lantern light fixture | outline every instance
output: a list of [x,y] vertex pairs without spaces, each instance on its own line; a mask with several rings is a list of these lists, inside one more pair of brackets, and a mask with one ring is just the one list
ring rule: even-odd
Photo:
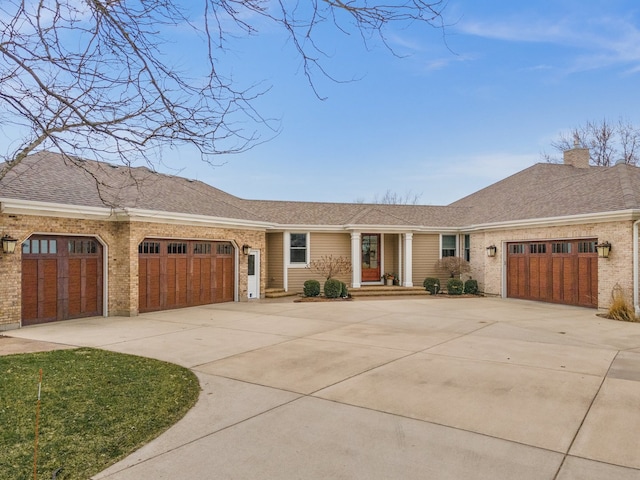
[[610,253],[612,249],[612,246],[610,242],[606,241],[595,245],[598,255],[599,258],[609,258]]
[[6,234],[1,238],[2,244],[2,249],[3,253],[7,254],[11,254],[15,253],[15,249],[17,244],[17,239],[16,239],[12,237],[7,234]]
[[244,255],[248,255],[251,247],[249,245],[245,244],[242,247],[242,251]]
[[495,257],[497,252],[497,248],[495,245],[491,245],[491,246],[486,247],[487,255],[489,257]]

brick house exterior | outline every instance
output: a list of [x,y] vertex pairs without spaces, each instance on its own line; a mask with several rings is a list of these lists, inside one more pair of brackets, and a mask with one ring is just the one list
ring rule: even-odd
[[[23,292],[35,298],[40,292],[24,292],[26,253],[31,238],[91,238],[100,243],[103,258],[100,282],[103,314],[129,316],[139,314],[141,289],[140,254],[143,240],[167,239],[178,246],[201,242],[229,245],[227,255],[234,260],[228,280],[233,282],[233,301],[247,301],[251,296],[264,297],[265,287],[299,292],[305,279],[321,277],[308,268],[311,261],[325,255],[341,256],[351,260],[354,272],[341,278],[353,288],[383,283],[382,274],[392,271],[401,287],[421,286],[424,276],[436,276],[446,283],[446,278],[433,264],[444,255],[452,254],[470,259],[471,277],[477,280],[483,293],[511,297],[515,287],[535,290],[532,281],[546,283],[528,271],[543,258],[548,262],[548,280],[552,289],[582,283],[592,288],[588,306],[607,308],[614,288],[625,293],[638,306],[638,225],[640,211],[640,168],[624,165],[605,168],[588,166],[588,150],[577,148],[566,152],[564,165],[537,164],[447,206],[387,205],[262,201],[240,199],[201,182],[156,173],[144,168],[129,168],[43,152],[30,156],[0,181],[0,234],[15,237],[20,245],[13,255],[0,253],[0,277],[5,287],[0,298],[0,330],[19,327],[23,322]],[[523,247],[545,244],[544,256],[526,257],[523,284],[511,277],[513,253],[524,253]],[[609,259],[595,258],[594,243],[606,241],[613,245]],[[551,253],[552,247],[573,242],[570,249]],[[497,246],[497,256],[487,257],[487,246]],[[549,300],[577,304],[572,300]]]

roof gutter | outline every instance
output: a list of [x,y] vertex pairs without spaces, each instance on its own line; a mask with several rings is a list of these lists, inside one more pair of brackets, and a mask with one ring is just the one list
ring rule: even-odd
[[111,207],[97,207],[83,206],[16,199],[0,198],[0,213],[51,216],[58,216],[74,218],[112,220],[115,212]]
[[627,221],[637,219],[640,215],[640,210],[636,209],[628,209],[628,210],[604,212],[595,213],[553,217],[529,219],[523,220],[499,222],[473,225],[461,228],[464,232],[495,230],[499,230],[507,228],[526,228],[542,226],[568,225],[590,223],[598,223],[618,221]]

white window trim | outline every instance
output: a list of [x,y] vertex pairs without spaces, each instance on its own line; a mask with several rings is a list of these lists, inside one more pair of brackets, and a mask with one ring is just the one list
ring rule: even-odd
[[[287,268],[309,268],[310,264],[310,232],[292,231],[286,231],[284,240],[285,248],[286,262]],[[292,263],[290,257],[291,248],[290,241],[291,234],[304,234],[306,237],[306,255],[305,262],[296,263]]]

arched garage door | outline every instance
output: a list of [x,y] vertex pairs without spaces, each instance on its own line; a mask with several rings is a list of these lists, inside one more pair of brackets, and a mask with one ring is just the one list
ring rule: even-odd
[[59,320],[101,315],[103,314],[103,264],[102,245],[94,238],[34,235],[22,243],[22,325],[29,325]]
[[511,243],[507,244],[507,297],[597,308],[598,299],[598,260],[595,239],[581,240],[534,241]]
[[145,239],[139,246],[139,312],[146,312],[200,305],[233,301],[235,289],[234,250],[231,243],[188,240]]

